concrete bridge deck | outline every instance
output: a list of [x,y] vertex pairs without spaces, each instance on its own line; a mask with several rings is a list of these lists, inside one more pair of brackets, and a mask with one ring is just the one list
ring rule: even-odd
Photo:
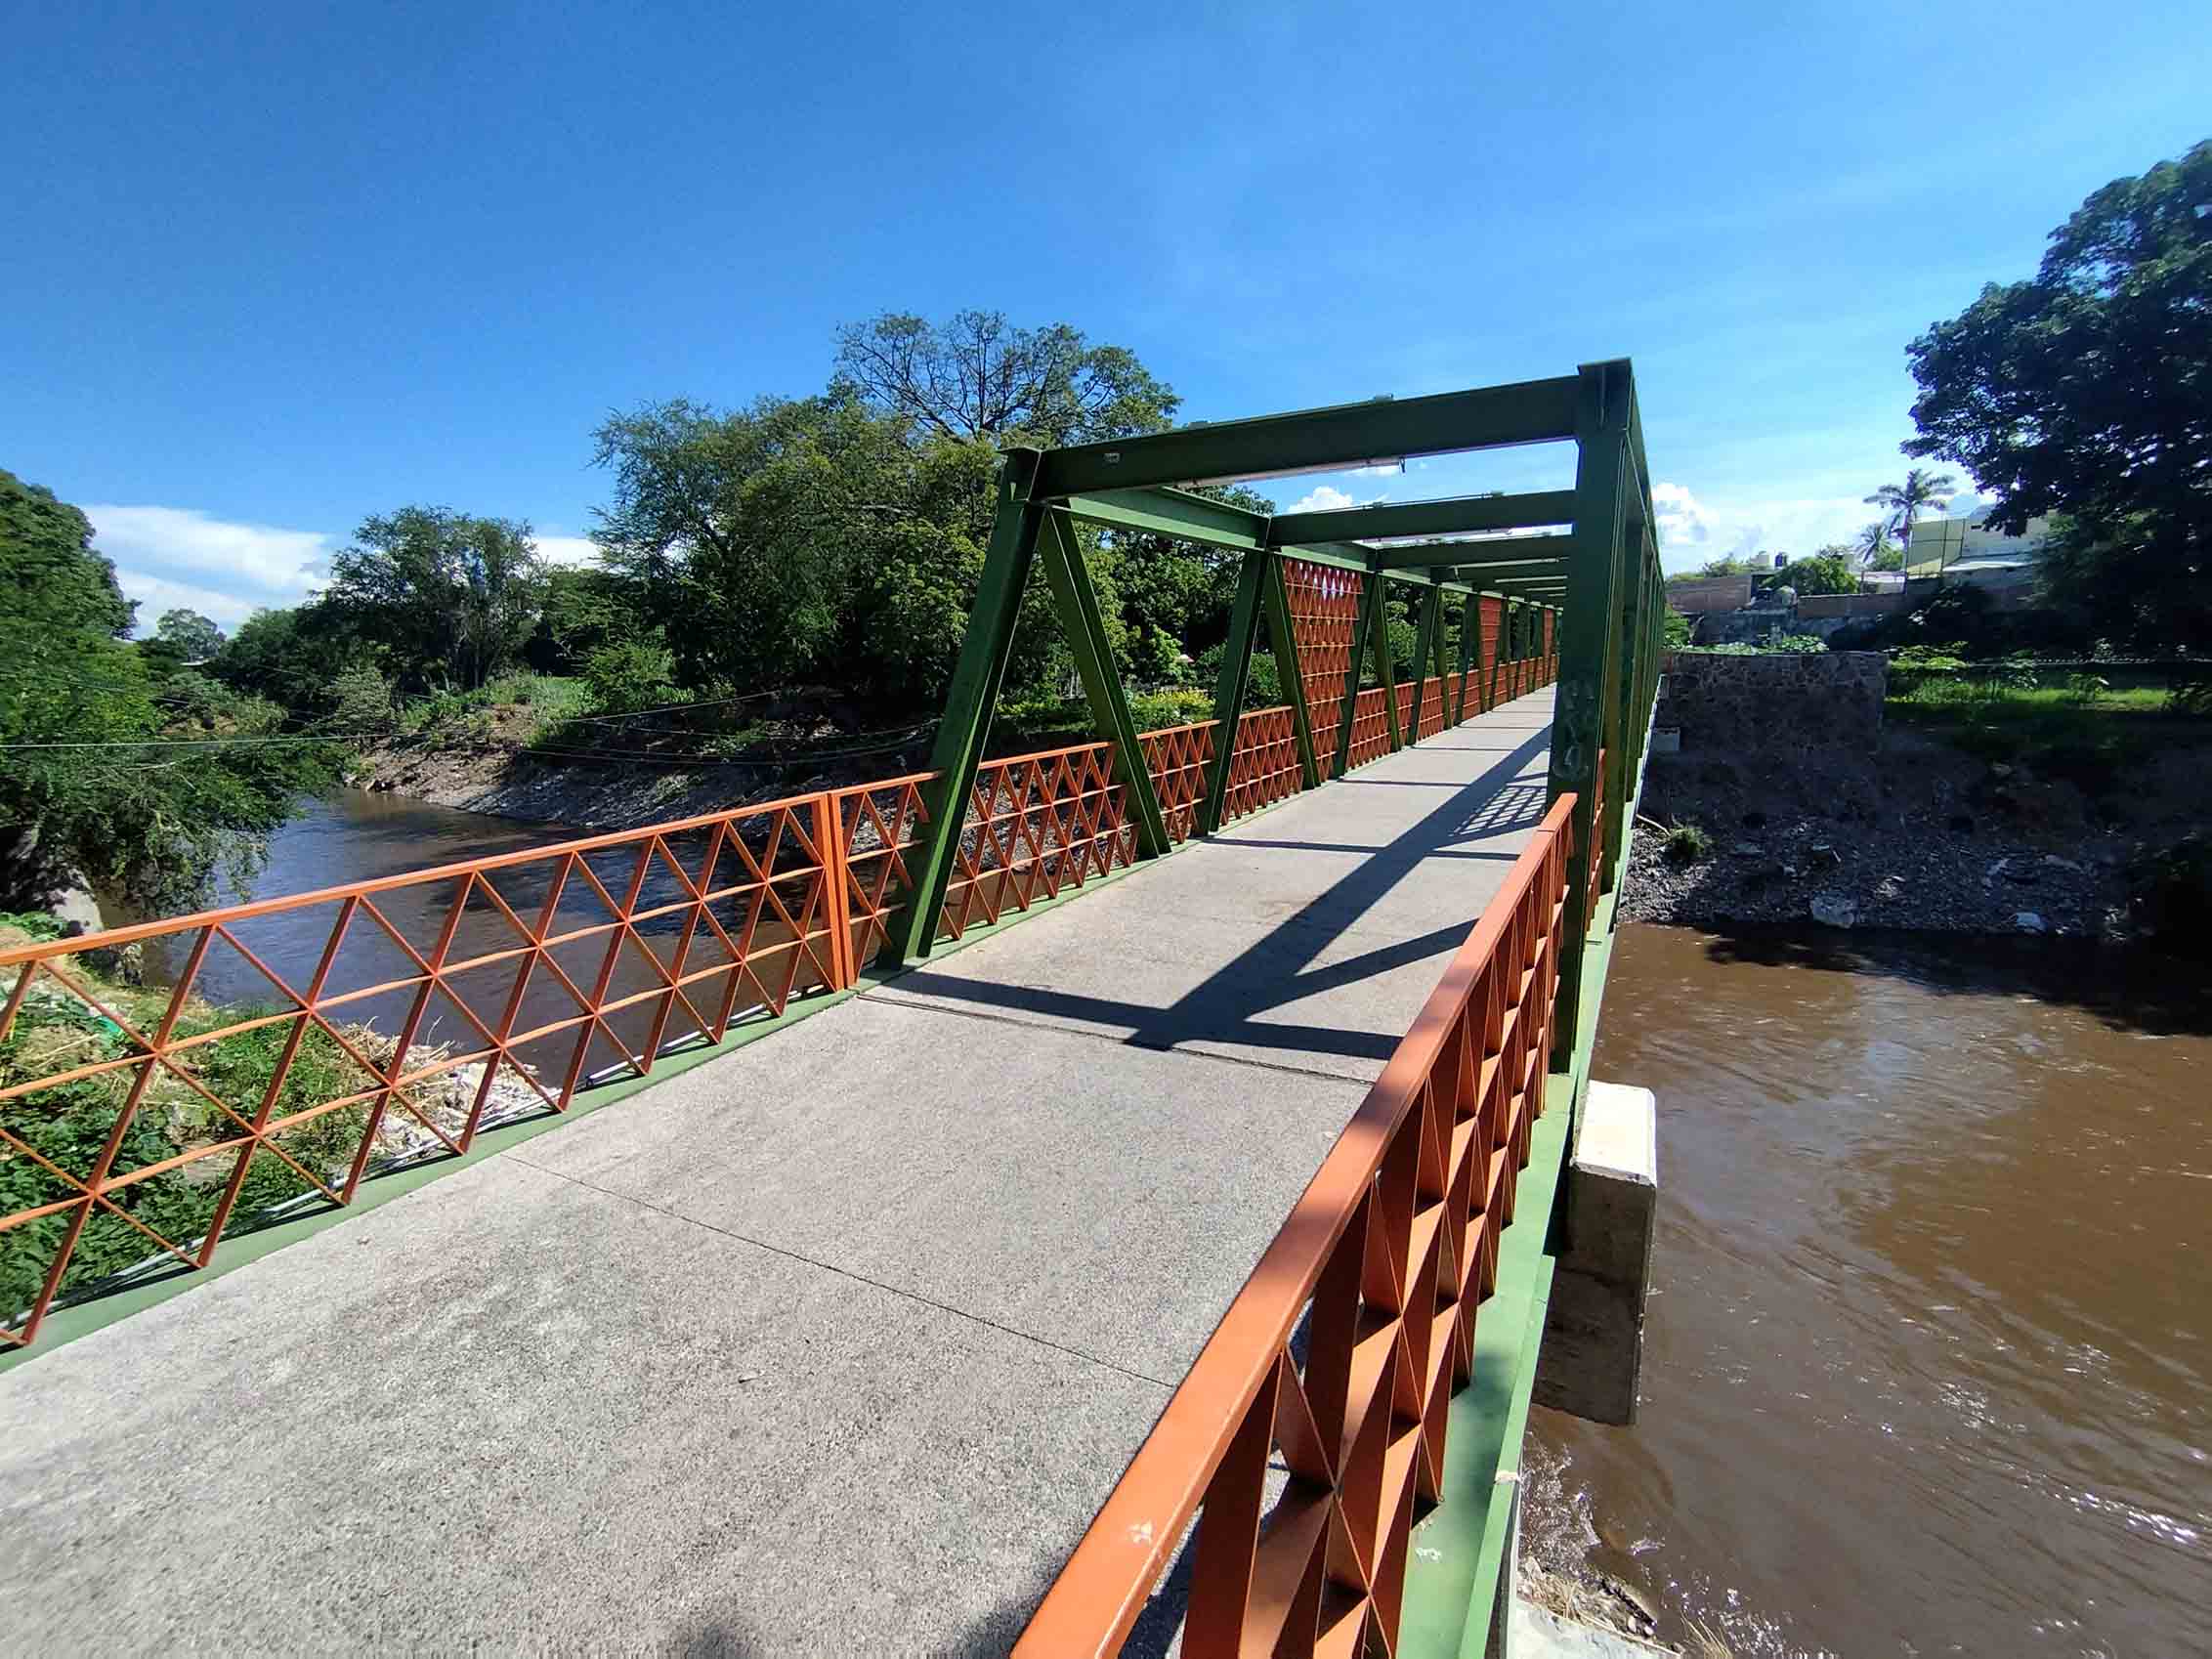
[[0,1375],[0,1649],[561,1648],[751,1653],[1002,1653],[1543,814],[1550,692],[1515,702],[620,1104],[503,1153]]

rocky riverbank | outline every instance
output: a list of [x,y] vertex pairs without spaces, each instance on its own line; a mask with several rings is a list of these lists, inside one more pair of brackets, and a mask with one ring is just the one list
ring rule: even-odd
[[1932,738],[1892,730],[1869,753],[1808,748],[1731,758],[1700,754],[1651,755],[1622,911],[1625,919],[1695,924],[1806,922],[1981,934],[2022,932],[2117,939],[2132,933],[2131,871],[2212,817],[2211,752],[2200,746],[2171,749],[2127,768],[2063,776],[2013,764],[1990,764]]

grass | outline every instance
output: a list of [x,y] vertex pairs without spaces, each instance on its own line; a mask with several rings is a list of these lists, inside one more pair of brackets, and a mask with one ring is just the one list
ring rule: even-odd
[[582,678],[516,672],[490,681],[477,691],[441,693],[410,701],[400,709],[396,724],[400,734],[412,737],[466,737],[480,729],[488,736],[492,709],[503,706],[525,706],[536,711],[539,733],[571,718],[594,712],[597,704]]
[[1897,682],[1885,702],[1886,716],[1900,725],[1926,731],[1987,762],[2022,765],[2072,783],[2094,797],[2111,791],[2125,769],[2148,757],[2160,744],[2212,732],[2212,724],[2187,701],[2159,687],[2112,689],[2094,676],[2078,676],[2066,686],[1931,676]]
[[1711,852],[1712,839],[1703,828],[1693,823],[1679,822],[1667,827],[1661,845],[1664,856],[1671,862],[1684,864],[1701,860]]

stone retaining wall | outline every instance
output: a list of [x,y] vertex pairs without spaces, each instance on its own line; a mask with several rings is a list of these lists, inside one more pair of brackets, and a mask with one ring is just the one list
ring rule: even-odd
[[1666,658],[1655,724],[1680,729],[1682,751],[1718,754],[1759,749],[1822,747],[1871,751],[1880,742],[1887,672],[1887,659],[1874,651],[1735,656],[1676,653]]

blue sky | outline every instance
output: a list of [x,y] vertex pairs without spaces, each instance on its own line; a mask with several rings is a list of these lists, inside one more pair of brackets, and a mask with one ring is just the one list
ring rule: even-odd
[[[12,223],[0,260],[0,465],[86,506],[147,616],[188,602],[232,624],[255,605],[293,601],[362,516],[415,500],[533,521],[556,557],[577,557],[605,479],[589,467],[591,430],[610,408],[680,394],[721,404],[821,386],[835,325],[882,311],[991,307],[1131,347],[1206,419],[1551,374],[1613,355],[1635,359],[1674,568],[1742,546],[1807,550],[1866,521],[1859,497],[1902,469],[1912,334],[2034,264],[2046,234],[2091,190],[2212,133],[2212,37],[2196,5],[1521,6],[958,8],[811,5],[49,6],[18,13],[0,83],[0,152],[10,157]],[[1566,455],[1530,450],[1435,462],[1402,476],[1273,481],[1279,499],[1404,497],[1563,481]]]

